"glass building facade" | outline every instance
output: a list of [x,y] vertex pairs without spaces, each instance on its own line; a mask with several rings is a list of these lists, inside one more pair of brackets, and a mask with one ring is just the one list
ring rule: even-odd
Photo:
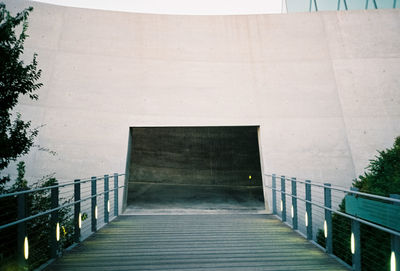
[[398,3],[400,0],[286,0],[287,12],[307,12],[333,10],[350,10],[373,9],[387,9],[400,7]]

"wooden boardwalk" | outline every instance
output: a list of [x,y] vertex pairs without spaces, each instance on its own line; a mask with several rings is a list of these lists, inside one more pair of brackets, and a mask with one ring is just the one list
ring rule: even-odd
[[272,216],[266,215],[259,215],[219,214],[217,215],[146,215],[124,216],[119,217],[48,267],[47,270],[189,270],[193,271],[200,270],[297,270],[333,270],[348,270],[336,261],[325,254]]

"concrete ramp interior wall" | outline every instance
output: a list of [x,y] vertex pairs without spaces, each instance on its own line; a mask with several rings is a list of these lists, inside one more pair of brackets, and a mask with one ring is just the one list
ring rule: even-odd
[[128,194],[127,200],[128,207],[139,208],[195,208],[218,209],[243,208],[260,209],[264,208],[257,127],[170,127],[148,128],[131,128],[131,134]]

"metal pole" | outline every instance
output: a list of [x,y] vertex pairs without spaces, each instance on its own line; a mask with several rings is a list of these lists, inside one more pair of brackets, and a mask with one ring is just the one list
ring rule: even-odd
[[273,214],[277,214],[276,199],[276,175],[274,174],[272,174],[272,200],[273,210]]
[[352,220],[351,223],[351,230],[352,234],[351,239],[352,260],[353,270],[357,271],[361,271],[361,249],[360,228],[360,222],[358,221]]
[[[391,267],[391,270],[399,270],[400,266],[400,237],[392,234],[391,237],[391,265],[394,265],[394,267]],[[400,199],[400,195],[396,194],[391,194],[390,197],[393,198]],[[393,204],[400,205],[399,203],[395,203]]]
[[343,0],[345,8],[345,10],[348,10],[347,1],[348,0]]
[[118,208],[118,201],[119,203],[118,194],[118,173],[114,173],[114,216],[118,216],[119,211]]
[[[51,212],[51,231],[50,242],[51,258],[56,258],[58,254],[58,242],[60,237],[59,222],[59,214],[58,210]],[[51,209],[57,208],[59,205],[58,201],[59,201],[59,187],[55,187],[51,189]]]
[[316,0],[314,0],[315,10],[316,11],[318,11],[318,8]]
[[96,177],[92,177],[91,180],[91,194],[92,198],[91,203],[91,228],[92,232],[95,232],[97,229],[97,202],[96,193],[97,195],[96,189],[97,185],[97,181]]
[[80,238],[81,224],[82,223],[81,218],[81,203],[76,201],[80,201],[81,197],[81,184],[79,183],[80,181],[81,180],[77,179],[73,181],[75,182],[74,186],[74,202],[75,200],[74,209],[74,241],[78,243],[80,242]]
[[[17,243],[18,251],[17,256],[18,260],[18,264],[21,269],[25,269],[27,265],[27,259],[25,259],[25,238],[27,238],[27,226],[26,222],[23,222],[18,224],[17,229]],[[26,194],[19,194],[17,198],[17,218],[18,220],[23,219],[27,216],[26,203]]]
[[104,175],[104,193],[105,191],[104,198],[104,223],[106,223],[106,225],[109,221],[109,186],[109,175]]
[[291,180],[292,196],[292,210],[291,208],[292,216],[292,225],[294,230],[297,230],[298,228],[298,221],[297,202],[297,197],[296,199],[297,193],[297,185],[296,178],[292,178]]
[[285,222],[286,220],[286,205],[285,188],[285,176],[281,176],[281,213],[282,211],[281,215],[282,221]]
[[313,238],[312,219],[312,207],[311,200],[312,202],[311,191],[311,181],[307,179],[305,185],[306,201],[310,201],[308,202],[306,202],[306,208],[307,232],[307,238],[308,240],[312,240]]
[[[396,265],[394,266],[396,267],[390,270],[398,270],[398,269],[400,266],[400,237],[392,235],[391,234],[391,264],[392,264]],[[394,257],[394,261],[392,258],[392,257]]]
[[[332,254],[333,250],[332,245],[332,214],[330,210],[325,209],[325,214],[324,231],[327,231],[326,238],[326,251],[328,254]],[[331,207],[331,187],[330,189],[331,184],[325,182],[324,187],[324,206],[330,209]]]

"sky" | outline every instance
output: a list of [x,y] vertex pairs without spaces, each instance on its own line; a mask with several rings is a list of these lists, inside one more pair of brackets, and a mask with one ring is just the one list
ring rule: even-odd
[[172,14],[205,15],[249,14],[283,13],[282,12],[285,8],[281,0],[36,0],[34,1],[53,4],[76,7],[99,9],[122,11],[127,11],[145,13]]

